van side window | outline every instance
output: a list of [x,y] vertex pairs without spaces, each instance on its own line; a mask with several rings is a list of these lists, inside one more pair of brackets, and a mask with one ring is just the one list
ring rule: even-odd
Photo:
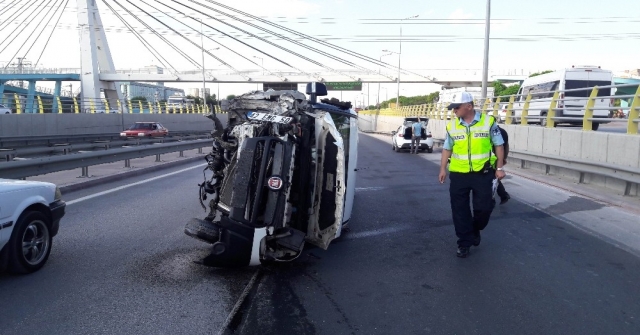
[[551,98],[558,87],[560,81],[555,81],[553,82],[548,82],[535,85],[531,87],[532,99],[538,99]]
[[[585,88],[584,90],[566,92],[566,95],[572,97],[579,97],[588,98],[590,95],[592,90],[590,89],[594,86],[609,86],[613,83],[607,81],[581,80],[566,80],[565,85],[565,90]],[[599,90],[597,96],[611,96],[611,88],[603,88]]]

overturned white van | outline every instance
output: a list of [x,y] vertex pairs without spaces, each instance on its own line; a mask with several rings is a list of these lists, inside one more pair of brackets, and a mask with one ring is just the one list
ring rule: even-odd
[[332,240],[340,236],[351,215],[355,190],[358,134],[357,129],[357,115],[351,108],[351,104],[334,100],[316,101],[316,96],[327,95],[326,87],[320,83],[310,83],[307,88],[308,99],[299,91],[256,91],[238,97],[224,104],[222,109],[229,113],[228,125],[224,127],[215,115],[209,115],[215,124],[212,136],[214,140],[212,151],[207,157],[207,170],[213,174],[200,185],[200,199],[208,214],[204,219],[194,218],[186,224],[185,234],[212,244],[211,254],[201,261],[205,265],[219,267],[256,265],[267,262],[292,261],[300,255],[306,242],[327,249]]

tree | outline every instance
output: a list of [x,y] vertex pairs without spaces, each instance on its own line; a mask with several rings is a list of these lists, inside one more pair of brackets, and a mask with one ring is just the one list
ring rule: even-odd
[[145,103],[147,102],[147,98],[143,96],[138,96],[131,98],[132,103],[133,102],[136,102],[141,101],[139,102]]
[[529,77],[529,78],[549,73],[554,72],[553,70],[548,70],[544,71],[531,74]]
[[236,97],[236,95],[235,95],[231,94],[233,95],[228,95],[226,99],[229,100],[235,99]]
[[217,105],[218,103],[217,98],[215,94],[211,95],[206,95],[206,101],[207,105]]

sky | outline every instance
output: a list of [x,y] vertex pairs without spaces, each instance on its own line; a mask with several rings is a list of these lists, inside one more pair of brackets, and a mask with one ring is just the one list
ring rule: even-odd
[[[385,54],[382,50],[399,51],[400,29],[402,21],[402,45],[401,68],[435,76],[480,75],[483,64],[486,0],[399,0],[391,1],[369,0],[217,0],[221,3],[375,59]],[[616,71],[640,68],[640,1],[622,0],[597,1],[589,0],[539,0],[532,2],[505,0],[492,0],[491,5],[491,32],[489,66],[491,72],[520,74],[579,65],[596,65]],[[279,59],[298,69],[313,71],[321,69],[318,65],[286,52],[225,24],[230,23],[332,69],[350,69],[347,65],[216,13],[214,9],[230,12],[205,0],[196,0],[211,8],[200,7],[187,0],[110,0],[110,5],[164,56],[164,63],[155,58],[102,1],[97,0],[116,69],[135,69],[150,65],[169,64],[179,70],[196,70],[201,62],[199,25],[160,3],[178,8],[189,16],[202,17],[205,23],[221,31],[236,36],[255,50],[204,26],[205,48],[235,69],[260,69],[251,61],[273,70],[292,70],[273,58]],[[17,56],[25,56],[34,63],[40,57],[38,66],[56,68],[80,68],[77,0],[0,0],[0,34],[7,37],[0,44],[0,66],[9,63]],[[372,84],[370,88],[365,85],[362,92],[329,92],[333,96],[353,101],[358,100],[374,104],[377,98],[377,84]],[[255,84],[207,84],[208,88],[224,97],[229,94],[240,94],[255,88]],[[377,65],[330,49],[308,40],[298,40],[306,45],[325,51],[373,71],[379,70]],[[400,95],[409,96],[427,94],[441,88],[433,84],[401,84]],[[190,57],[191,61],[182,56],[138,22],[137,16]],[[21,5],[28,9],[27,13],[42,11],[38,19],[22,22],[25,16],[11,16]],[[205,55],[205,68],[220,71],[230,69],[211,56]],[[398,88],[393,84],[382,84],[381,101],[395,96]],[[48,9],[56,8],[63,1],[69,1],[57,24],[57,16],[44,16]],[[188,42],[147,15],[143,10],[189,38],[193,43]],[[385,62],[397,66],[398,54],[382,57]],[[200,87],[196,84],[167,83],[167,86],[183,88]],[[180,5],[192,6],[220,20],[215,20]],[[394,78],[396,69],[382,70]],[[45,49],[44,44],[50,32],[54,32]],[[293,35],[274,28],[269,28],[286,36]],[[222,49],[215,41],[238,53]],[[41,37],[35,38],[42,27],[46,27]],[[268,26],[255,21],[250,21],[262,28]],[[116,4],[132,10],[131,15]],[[417,15],[414,19],[400,20]]]

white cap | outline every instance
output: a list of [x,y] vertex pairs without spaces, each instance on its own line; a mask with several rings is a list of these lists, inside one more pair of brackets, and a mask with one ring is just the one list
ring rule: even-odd
[[453,100],[447,108],[449,109],[453,109],[461,106],[462,104],[467,103],[473,103],[473,97],[470,93],[466,92],[460,92],[462,93],[457,93],[453,96]]

